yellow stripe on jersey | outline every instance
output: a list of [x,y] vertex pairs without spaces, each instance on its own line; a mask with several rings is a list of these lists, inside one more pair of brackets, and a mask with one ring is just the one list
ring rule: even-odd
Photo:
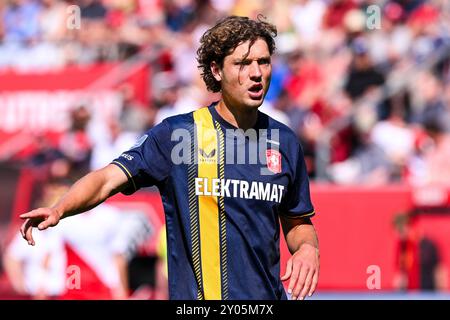
[[[217,196],[207,195],[202,195],[198,197],[199,214],[201,258],[202,275],[204,294],[204,299],[220,300],[222,295],[221,290],[220,230],[219,219],[218,199]],[[198,157],[198,178],[207,178],[208,183],[203,186],[210,191],[212,190],[212,180],[218,178],[217,162],[218,148],[218,144],[217,133],[215,129],[213,120],[208,108],[203,108],[194,112],[194,120],[197,131]]]

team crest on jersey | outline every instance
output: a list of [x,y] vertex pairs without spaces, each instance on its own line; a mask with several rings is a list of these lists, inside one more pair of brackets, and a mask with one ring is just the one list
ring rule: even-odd
[[272,172],[276,174],[281,172],[281,155],[278,150],[269,149],[267,150],[266,151],[266,158],[267,168]]

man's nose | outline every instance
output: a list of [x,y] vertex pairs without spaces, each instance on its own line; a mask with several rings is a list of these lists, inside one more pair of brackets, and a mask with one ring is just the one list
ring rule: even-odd
[[252,80],[257,80],[261,79],[262,75],[261,69],[259,64],[258,61],[253,61],[250,66],[250,71],[249,75]]

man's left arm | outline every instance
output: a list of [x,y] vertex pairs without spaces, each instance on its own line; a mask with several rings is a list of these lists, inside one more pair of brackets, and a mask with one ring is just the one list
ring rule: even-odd
[[290,279],[288,291],[292,296],[293,301],[297,299],[302,300],[307,296],[311,296],[315,291],[318,281],[320,265],[319,258],[319,248],[317,235],[314,227],[309,217],[301,218],[290,218],[280,215],[280,219],[283,229],[287,245],[289,250],[292,255],[288,261],[285,275],[280,278],[283,281]]

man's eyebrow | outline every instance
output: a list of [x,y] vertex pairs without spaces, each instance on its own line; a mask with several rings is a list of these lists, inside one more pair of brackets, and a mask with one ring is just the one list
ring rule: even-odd
[[256,59],[251,59],[247,57],[248,58],[237,58],[233,59],[233,62],[237,63],[238,62],[249,61],[256,60],[254,61],[267,60],[271,60],[271,56],[262,56],[264,57],[254,58]]

